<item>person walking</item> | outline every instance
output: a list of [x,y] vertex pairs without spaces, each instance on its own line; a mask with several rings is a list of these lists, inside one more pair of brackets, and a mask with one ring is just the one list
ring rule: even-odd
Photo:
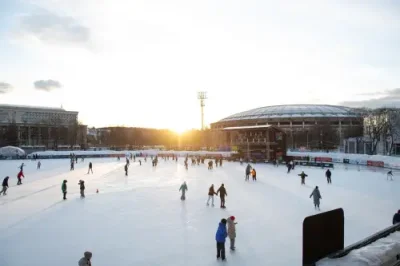
[[309,176],[303,172],[305,171],[302,171],[302,173],[298,175],[301,177],[301,185],[305,185],[305,177]]
[[63,195],[63,200],[64,200],[68,199],[66,198],[67,192],[67,180],[64,180],[62,184],[62,187],[61,187]]
[[320,199],[322,199],[318,186],[316,186],[312,193],[311,192],[310,198],[313,197],[313,201],[315,206],[315,210],[316,209],[320,210]]
[[80,192],[81,198],[85,198],[85,194],[84,193],[85,189],[85,185],[83,180],[80,180],[78,184],[79,186],[80,184]]
[[84,257],[79,260],[78,265],[79,266],[92,266],[91,262],[92,254],[91,252],[87,251],[84,253]]
[[23,170],[20,170],[17,176],[18,180],[17,185],[22,185],[22,178],[24,177]]
[[212,203],[212,207],[214,207],[214,195],[218,195],[215,192],[214,187],[213,183],[209,189],[208,195],[207,206],[209,206],[209,202],[211,198]]
[[215,239],[216,239],[217,255],[217,259],[221,258],[223,261],[226,260],[225,251],[225,243],[227,235],[227,231],[226,226],[227,221],[226,219],[222,219],[218,226]]
[[392,223],[393,225],[397,223],[400,223],[400,210],[398,210],[398,212],[394,214],[392,221]]
[[331,176],[332,174],[330,170],[328,168],[325,174],[327,179],[327,183],[329,184],[333,183],[331,181]]
[[89,162],[89,167],[87,175],[88,174],[91,172],[93,174],[92,166],[92,162]]
[[185,194],[188,189],[186,182],[185,180],[184,182],[180,187],[179,192],[180,190],[182,194],[181,195],[181,200],[185,200]]
[[228,229],[227,230],[228,236],[230,240],[230,248],[233,252],[235,249],[235,245],[236,231],[236,227],[235,216],[230,216],[227,220]]
[[227,193],[226,188],[225,190],[224,184],[221,184],[220,188],[219,188],[216,193],[218,196],[218,192],[219,194],[221,203],[220,204],[220,208],[226,208],[225,205],[225,197],[228,196]]
[[9,177],[10,176],[6,176],[3,180],[2,185],[2,191],[1,189],[0,194],[3,193],[3,195],[4,195],[8,194],[6,192],[9,187],[8,183]]

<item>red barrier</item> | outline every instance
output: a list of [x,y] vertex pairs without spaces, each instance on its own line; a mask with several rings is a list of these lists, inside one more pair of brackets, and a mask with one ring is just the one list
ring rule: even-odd
[[367,161],[367,166],[382,167],[384,167],[384,162],[380,161]]
[[320,162],[332,162],[332,158],[326,157],[317,157],[316,156],[315,161]]

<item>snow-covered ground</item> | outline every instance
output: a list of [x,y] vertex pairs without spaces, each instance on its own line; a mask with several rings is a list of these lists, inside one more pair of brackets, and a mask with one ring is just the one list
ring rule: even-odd
[[[158,168],[152,168],[150,160],[140,166],[138,162],[131,164],[128,178],[123,175],[124,160],[118,161],[112,158],[86,159],[84,163],[79,162],[74,171],[69,171],[69,159],[42,160],[42,170],[36,170],[36,162],[26,160],[25,175],[22,186],[16,186],[16,175],[21,161],[0,161],[0,168],[3,176],[10,175],[10,188],[7,196],[0,196],[0,265],[9,266],[65,266],[76,265],[85,250],[93,251],[93,266],[128,265],[142,266],[157,265],[173,266],[218,265],[222,263],[216,260],[215,234],[219,220],[235,215],[237,223],[237,249],[234,253],[227,251],[228,264],[233,266],[286,265],[300,265],[302,255],[302,224],[305,217],[316,213],[309,195],[317,184],[322,194],[321,210],[325,211],[340,207],[345,210],[345,246],[354,243],[390,225],[392,216],[400,206],[399,190],[400,186],[400,176],[393,181],[386,181],[386,171],[373,172],[364,169],[358,171],[350,166],[346,171],[341,164],[332,170],[332,185],[327,186],[323,170],[318,168],[298,167],[291,174],[286,174],[286,167],[263,164],[255,165],[258,181],[245,183],[244,178],[244,164],[224,162],[223,166],[209,171],[205,165],[184,167],[182,158],[177,162],[160,160]],[[224,182],[228,195],[225,210],[218,208],[219,198],[214,208],[205,206],[209,186],[213,183],[217,187]],[[186,202],[180,202],[179,185],[186,180],[189,189]],[[68,201],[62,201],[61,181],[68,179]],[[79,199],[79,179],[84,179],[86,184],[86,199]],[[307,173],[306,186],[301,186],[298,174],[303,170]],[[86,175],[89,161],[93,162],[94,174]]]

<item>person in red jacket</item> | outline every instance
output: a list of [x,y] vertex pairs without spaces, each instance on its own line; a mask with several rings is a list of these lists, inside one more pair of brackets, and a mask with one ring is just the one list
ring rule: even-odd
[[24,177],[23,171],[21,169],[17,176],[18,180],[17,185],[21,185],[22,184],[21,180],[23,180],[20,178]]

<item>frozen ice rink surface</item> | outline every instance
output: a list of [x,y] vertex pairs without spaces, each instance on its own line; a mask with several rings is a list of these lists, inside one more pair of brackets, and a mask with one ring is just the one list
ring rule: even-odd
[[[129,265],[141,266],[158,265],[173,266],[218,265],[225,262],[216,261],[215,234],[220,219],[235,215],[237,223],[237,251],[229,252],[227,240],[227,264],[235,266],[284,265],[300,265],[302,254],[302,222],[305,217],[316,213],[309,195],[317,184],[322,194],[321,212],[342,207],[345,213],[345,246],[358,241],[390,225],[392,216],[400,206],[400,177],[395,176],[393,181],[386,181],[386,171],[371,171],[364,169],[358,171],[354,168],[346,170],[340,165],[332,171],[332,185],[327,185],[323,169],[303,167],[297,167],[294,172],[286,175],[286,167],[261,164],[252,165],[257,169],[257,182],[244,182],[245,164],[224,162],[223,166],[208,170],[206,165],[191,166],[186,170],[181,159],[177,162],[160,160],[159,165],[153,169],[150,161],[131,163],[128,177],[124,176],[124,159],[86,159],[83,163],[79,161],[74,171],[69,171],[69,160],[42,160],[42,170],[36,170],[36,161],[25,161],[25,178],[22,186],[16,186],[18,167],[22,161],[0,161],[1,178],[10,175],[8,196],[0,196],[0,265],[9,266],[67,266],[76,265],[86,249],[93,252],[92,266]],[[215,199],[215,208],[206,206],[208,188],[213,183],[217,189],[221,183],[225,184],[228,195],[225,209],[219,209],[219,198]],[[187,200],[182,203],[178,189],[183,180],[188,182]],[[63,179],[68,179],[68,201],[62,201],[61,185]],[[81,178],[86,182],[86,199],[80,199],[78,182]],[[303,170],[307,175],[306,186],[301,186],[298,175]],[[89,160],[93,162],[94,174],[87,174]]]

